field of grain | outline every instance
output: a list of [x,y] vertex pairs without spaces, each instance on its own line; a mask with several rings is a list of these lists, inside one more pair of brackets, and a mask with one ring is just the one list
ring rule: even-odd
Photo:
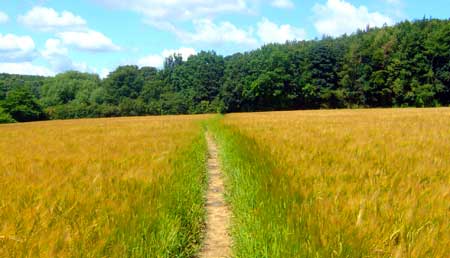
[[205,166],[206,146],[200,121],[207,116],[158,117],[101,119],[43,122],[24,124],[0,125],[0,257],[157,257],[190,256],[198,250],[204,214],[202,197],[205,187]]
[[231,230],[234,257],[443,257],[450,257],[450,108],[433,109],[388,109],[307,111],[230,114],[223,116],[177,116],[78,120],[0,125],[0,257],[192,257],[198,254],[204,232],[207,146],[204,136],[205,128],[213,135],[219,147],[219,158],[225,174],[226,196],[233,214]]
[[222,121],[216,121],[215,131],[217,139],[223,148],[221,156],[228,176],[230,201],[235,215],[233,230],[236,257],[450,257],[450,108],[434,109],[394,109],[280,112],[226,115]]

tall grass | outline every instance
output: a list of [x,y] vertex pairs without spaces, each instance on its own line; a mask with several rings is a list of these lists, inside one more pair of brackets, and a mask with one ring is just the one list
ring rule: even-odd
[[206,144],[200,122],[205,116],[164,117],[101,119],[46,122],[0,126],[0,257],[191,257],[198,251],[204,217],[203,198],[206,183],[205,172]]
[[227,115],[222,121],[216,120],[212,127],[220,144],[224,168],[228,176],[229,197],[235,216],[233,231],[236,257],[450,257],[450,109],[396,109],[382,110],[309,111]]

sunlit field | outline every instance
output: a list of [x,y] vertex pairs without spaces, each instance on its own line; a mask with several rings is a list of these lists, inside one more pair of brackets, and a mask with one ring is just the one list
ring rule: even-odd
[[217,141],[226,184],[227,198],[233,213],[231,231],[234,257],[441,257],[450,258],[450,108],[433,109],[388,109],[308,111],[231,114],[223,116],[177,116],[78,120],[0,125],[0,257],[195,257],[200,249],[204,230],[207,148],[204,135],[206,127]]
[[282,112],[226,115],[222,121],[216,121],[216,137],[223,146],[222,157],[229,180],[230,198],[235,216],[233,231],[235,242],[235,253],[237,257],[444,257],[450,257],[450,108],[435,109],[398,109]]
[[0,257],[154,257],[189,257],[198,250],[204,214],[202,199],[205,186],[205,169],[206,147],[201,122],[206,116],[172,116],[160,117],[101,119],[45,122],[25,124],[0,125]]

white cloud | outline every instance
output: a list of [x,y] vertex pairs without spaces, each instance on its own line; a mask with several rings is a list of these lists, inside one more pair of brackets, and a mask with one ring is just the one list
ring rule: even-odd
[[326,5],[316,4],[313,9],[316,17],[315,27],[318,32],[325,35],[338,36],[346,33],[348,34],[353,32],[357,29],[364,29],[368,24],[372,27],[378,27],[384,24],[392,24],[393,20],[389,17],[377,12],[369,12],[366,6],[361,6],[357,7],[343,0],[327,0]]
[[[168,31],[174,33],[182,42],[189,43],[196,43],[217,44],[228,43],[243,44],[253,46],[257,46],[257,41],[251,37],[249,31],[238,28],[230,22],[226,22],[215,23],[214,19],[219,16],[226,14],[255,14],[255,7],[259,5],[260,0],[155,0],[130,0],[126,1],[120,0],[91,0],[112,8],[130,10],[139,14],[143,17],[144,23],[164,31]],[[192,20],[193,31],[187,30],[179,27],[180,23],[191,23]]]
[[162,68],[164,63],[165,59],[166,58],[174,54],[180,54],[183,58],[183,60],[186,60],[191,56],[196,54],[196,50],[192,48],[189,48],[183,47],[175,50],[173,49],[167,49],[163,50],[161,54],[157,55],[150,55],[142,58],[138,60],[137,65],[141,67],[148,66],[159,68]]
[[180,54],[183,58],[183,60],[187,60],[190,56],[196,55],[197,53],[195,49],[191,48],[181,47],[183,48],[175,49],[177,50],[171,49],[166,49],[162,52],[162,56],[164,57],[168,57],[174,54]]
[[[104,68],[99,71],[101,72],[98,72],[100,78],[103,79],[107,78],[110,73],[110,70],[106,68]],[[96,70],[95,72],[97,73]]]
[[257,33],[263,43],[283,43],[289,40],[303,40],[306,36],[306,31],[301,28],[294,27],[288,24],[281,25],[279,26],[266,18],[263,18],[258,24],[258,28]]
[[290,0],[273,0],[271,3],[271,5],[278,8],[282,8],[286,9],[293,8],[295,6],[293,2]]
[[[234,44],[244,45],[247,47],[256,47],[261,43],[257,38],[254,32],[254,27],[242,28],[228,21],[216,21],[216,17],[226,13],[253,14],[257,13],[258,7],[262,3],[278,8],[292,8],[295,6],[293,0],[229,0],[227,1],[219,0],[131,0],[127,1],[117,0],[92,0],[103,4],[109,7],[130,10],[139,13],[144,17],[144,22],[161,30],[174,33],[182,42],[190,44],[202,44],[211,47],[211,45]],[[269,37],[269,33],[264,33],[263,37],[271,42],[280,42],[288,39],[303,38],[305,33],[303,29],[296,28],[288,24],[274,27],[270,27],[282,38]],[[180,22],[189,22],[192,21],[192,30],[179,28]],[[147,62],[160,63],[159,55],[147,57]]]
[[9,18],[9,16],[5,13],[0,11],[0,24],[4,24],[4,23],[8,22]]
[[69,31],[57,33],[57,37],[61,39],[63,44],[77,48],[79,50],[97,52],[116,51],[120,50],[120,47],[114,44],[111,39],[107,37],[103,34],[99,32],[92,30],[87,30],[85,31]]
[[[120,50],[120,48],[112,42],[112,40],[100,32],[88,28],[87,23],[83,18],[67,11],[64,11],[60,13],[51,8],[41,7],[34,7],[33,9],[18,18],[19,22],[31,28],[42,31],[55,32],[57,37],[61,40],[58,44],[62,46],[58,47],[63,50],[62,45],[75,47],[77,49],[83,51],[99,52],[114,51]],[[56,44],[56,40],[46,42],[50,44]]]
[[78,70],[83,67],[78,67],[73,63],[71,59],[68,55],[69,52],[67,48],[62,44],[61,40],[57,39],[48,39],[45,44],[45,49],[41,53],[42,57],[46,59],[51,66],[54,71],[58,73],[70,70]]
[[184,20],[195,19],[214,16],[214,15],[222,13],[227,13],[244,12],[248,11],[248,7],[247,0],[229,0],[225,1],[221,0],[130,0],[126,1],[120,0],[93,0],[110,7],[125,9],[133,11],[142,14],[145,18],[151,22],[167,20]]
[[69,29],[72,30],[82,28],[86,25],[86,21],[79,16],[77,16],[70,12],[66,11],[59,13],[52,8],[40,7],[35,7],[25,14],[18,17],[18,21],[24,25],[31,28],[43,31],[48,31],[65,30]]
[[25,75],[34,75],[49,76],[53,76],[55,73],[49,69],[45,67],[41,66],[37,66],[33,64],[30,62],[20,62],[16,63],[6,62],[1,62],[0,65],[0,73],[18,74]]
[[161,55],[148,55],[138,60],[137,65],[141,67],[149,66],[152,67],[161,68],[163,65],[164,61],[164,57]]
[[[18,36],[10,34],[4,35],[0,34],[0,73],[32,75],[52,76],[56,74],[70,70],[74,70],[82,72],[96,72],[96,70],[83,62],[74,62],[69,55],[69,50],[60,39],[48,39],[45,44],[45,48],[41,52],[36,51],[34,42],[30,36]],[[43,58],[48,64],[44,66],[35,64],[34,61],[37,56]],[[100,74],[103,75],[106,73],[103,69]]]
[[0,62],[28,61],[29,61],[33,58],[35,51],[35,44],[33,40],[30,36],[19,36],[12,34],[6,34],[4,35],[0,34]]
[[252,30],[247,30],[241,29],[237,27],[233,24],[227,21],[216,24],[212,20],[208,19],[202,19],[193,21],[194,28],[194,32],[188,32],[174,29],[174,33],[183,41],[189,43],[202,43],[217,44],[230,43],[243,44],[251,46],[257,45],[257,40],[252,37]]
[[67,55],[68,53],[68,49],[63,46],[61,40],[57,39],[48,39],[45,44],[45,49],[42,53],[44,57],[52,56],[57,55]]

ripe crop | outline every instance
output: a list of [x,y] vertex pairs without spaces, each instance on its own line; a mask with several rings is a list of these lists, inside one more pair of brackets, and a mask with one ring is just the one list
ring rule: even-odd
[[200,123],[206,116],[159,117],[100,119],[43,122],[0,126],[0,257],[36,256],[41,257],[117,257],[170,256],[174,254],[188,256],[197,251],[203,220],[202,194],[205,185],[204,170],[206,147]]
[[236,218],[234,227],[237,257],[450,257],[450,109],[400,109],[276,112],[226,115],[216,130],[219,140],[224,147],[222,155],[230,182],[230,198]]

